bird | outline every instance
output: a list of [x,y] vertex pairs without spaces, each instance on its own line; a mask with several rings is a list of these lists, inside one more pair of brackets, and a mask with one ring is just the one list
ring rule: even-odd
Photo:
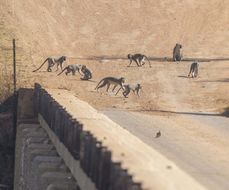
[[160,129],[156,134],[155,138],[159,138],[161,135]]

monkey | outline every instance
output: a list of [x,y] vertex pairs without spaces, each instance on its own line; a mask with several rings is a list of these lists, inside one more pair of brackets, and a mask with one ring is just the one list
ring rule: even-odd
[[67,66],[58,74],[58,76],[64,72],[66,70],[65,74],[68,75],[71,71],[73,76],[74,74],[75,76],[75,74],[77,70],[79,74],[82,75],[80,71],[81,70],[83,66],[84,66],[86,65],[76,64],[72,64]]
[[190,71],[188,75],[189,78],[191,76],[193,78],[197,77],[198,73],[198,69],[199,65],[197,61],[196,61],[192,63],[190,67]]
[[[139,92],[140,94],[140,91],[142,88],[140,84],[139,83],[135,85],[128,84],[124,84],[123,86],[124,88],[123,95],[126,99],[131,90],[135,93],[136,92],[138,96],[139,97],[140,97]],[[119,88],[119,89],[116,93],[115,95],[117,95],[121,88]]]
[[52,71],[51,68],[52,67],[56,64],[57,66],[57,70],[55,71],[57,71],[59,66],[60,66],[62,71],[63,62],[66,61],[66,56],[62,56],[57,58],[52,57],[48,57],[41,65],[39,68],[33,71],[34,72],[38,71],[46,62],[47,60],[48,62],[48,66],[47,71],[50,72]]
[[150,62],[147,56],[146,56],[142,54],[135,54],[131,55],[133,54],[128,54],[127,56],[130,61],[129,65],[127,66],[129,67],[131,65],[132,61],[136,61],[135,62],[139,68],[140,67],[143,66],[145,64],[145,60],[146,58],[149,64],[149,67],[151,67]]
[[176,44],[173,50],[173,61],[181,61],[182,57],[181,51],[180,50],[182,47],[182,45],[177,43]]
[[106,77],[102,79],[97,85],[95,89],[96,90],[98,91],[98,89],[104,87],[106,84],[107,86],[106,92],[107,91],[108,93],[108,90],[111,84],[115,85],[114,86],[113,91],[112,89],[112,93],[118,85],[124,90],[123,83],[125,82],[125,78],[123,77],[119,78],[111,77]]
[[81,80],[88,80],[92,78],[92,73],[84,64],[81,69],[81,71],[84,75],[85,76],[81,77]]

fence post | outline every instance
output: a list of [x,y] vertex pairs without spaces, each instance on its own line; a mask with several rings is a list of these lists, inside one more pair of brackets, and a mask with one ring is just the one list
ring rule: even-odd
[[17,117],[17,99],[16,84],[16,48],[15,39],[13,39],[13,78],[14,92],[14,96],[13,111],[14,109],[13,118],[14,116],[13,121],[14,119],[13,123],[14,121],[14,138],[16,138],[16,133]]
[[14,75],[13,73],[14,79],[14,93],[16,93],[16,46],[15,39],[13,39],[13,69]]
[[[14,96],[13,107],[13,135],[14,143],[16,142],[16,138],[17,122],[17,99],[16,84],[16,47],[15,40],[14,38],[12,42],[13,48],[13,79],[14,91],[13,98]],[[15,167],[15,163],[14,162],[13,167]],[[13,188],[14,190],[14,186],[13,184]]]

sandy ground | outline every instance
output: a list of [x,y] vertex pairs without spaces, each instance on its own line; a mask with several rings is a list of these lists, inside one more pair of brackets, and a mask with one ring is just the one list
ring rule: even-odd
[[[195,79],[189,79],[187,76],[191,62],[182,62],[178,64],[167,62],[152,62],[152,69],[147,66],[139,68],[134,66],[132,67],[127,67],[128,60],[109,60],[107,61],[80,61],[85,64],[93,71],[93,80],[89,81],[81,81],[79,73],[74,76],[66,76],[63,74],[56,77],[57,73],[45,73],[42,71],[34,74],[31,78],[36,80],[46,87],[65,89],[72,91],[81,99],[87,101],[97,109],[112,108],[119,108],[133,111],[146,112],[150,114],[171,114],[174,112],[218,112],[229,104],[229,97],[226,95],[229,94],[228,77],[229,69],[228,62],[200,62],[199,77]],[[100,89],[98,93],[94,89],[97,84],[105,76],[126,77],[126,83],[134,84],[139,82],[142,86],[142,90],[140,98],[131,93],[128,98],[123,98],[121,91],[117,96],[109,90],[108,94],[105,89]]]

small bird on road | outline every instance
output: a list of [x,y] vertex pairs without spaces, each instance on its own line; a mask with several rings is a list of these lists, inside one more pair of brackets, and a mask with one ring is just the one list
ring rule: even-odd
[[161,132],[159,130],[156,134],[155,138],[159,138],[161,136]]

